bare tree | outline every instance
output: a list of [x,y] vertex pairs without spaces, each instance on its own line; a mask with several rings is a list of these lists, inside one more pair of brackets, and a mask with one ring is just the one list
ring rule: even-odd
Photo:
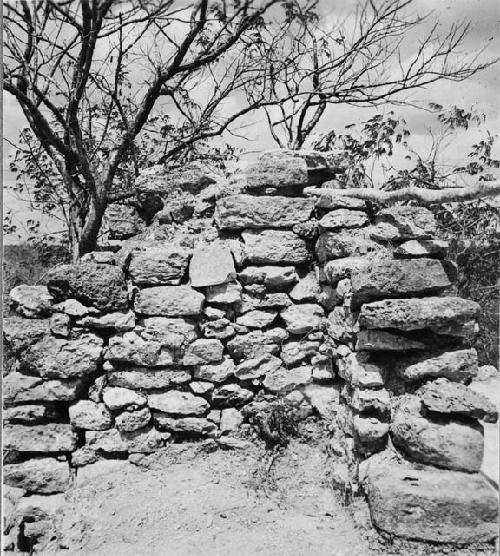
[[[246,103],[244,95],[228,109],[228,99],[244,89],[248,90],[262,72],[264,51],[266,62],[273,68],[263,71],[267,79],[283,70],[283,62],[273,56],[275,45],[291,20],[285,17],[277,32],[269,33],[263,18],[280,2],[276,0],[197,1],[191,4],[178,0],[37,0],[4,2],[4,90],[16,97],[29,124],[31,134],[25,143],[31,163],[49,186],[48,192],[42,201],[60,208],[67,225],[75,259],[94,248],[106,206],[120,198],[115,186],[126,164],[137,162],[137,139],[160,108],[175,116],[181,123],[175,126],[176,135],[170,141],[164,140],[159,161],[165,162],[201,140],[216,136],[231,128],[238,118],[263,105],[268,98],[265,86]],[[49,187],[56,174],[61,183],[59,188]]]
[[341,104],[372,106],[390,102],[405,102],[405,94],[441,80],[463,81],[497,61],[483,60],[481,51],[465,55],[465,43],[471,25],[467,22],[453,24],[445,33],[440,33],[439,21],[431,21],[430,15],[412,16],[410,10],[415,0],[360,0],[351,14],[332,29],[326,30],[309,4],[295,17],[295,26],[280,44],[281,58],[293,60],[293,65],[286,66],[277,77],[266,81],[278,103],[274,107],[265,108],[270,131],[276,143],[281,147],[300,149],[324,116],[329,105]]

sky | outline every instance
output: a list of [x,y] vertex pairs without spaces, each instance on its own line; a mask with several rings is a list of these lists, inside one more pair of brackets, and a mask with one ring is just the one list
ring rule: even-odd
[[[415,13],[422,14],[431,12],[431,18],[437,19],[442,29],[463,20],[470,20],[472,25],[466,44],[466,54],[486,45],[485,57],[500,57],[500,0],[416,0],[412,8]],[[474,107],[486,116],[488,129],[493,133],[500,133],[500,64],[496,64],[467,81],[460,83],[442,81],[425,89],[421,89],[411,97],[414,102],[425,102],[432,101],[447,106],[455,105],[467,108]],[[392,110],[405,119],[412,132],[414,145],[423,152],[428,146],[428,130],[433,118],[425,112],[412,107],[381,107],[378,112]],[[252,115],[250,121],[253,125],[245,128],[245,138],[229,139],[245,153],[252,153],[276,147],[267,129],[263,116]],[[374,110],[342,105],[330,107],[320,123],[318,132],[327,132],[333,129],[338,130],[351,123],[364,121],[374,114]],[[19,131],[26,123],[17,101],[8,93],[3,94],[3,128],[4,138],[15,142]],[[356,0],[320,0],[321,19],[325,26],[330,26],[347,17],[346,24],[350,23],[349,14],[356,4]],[[31,216],[26,208],[26,203],[16,198],[4,187],[4,210],[8,208],[15,212],[16,216],[22,223]],[[462,160],[466,149],[472,139],[469,135],[463,145],[458,139],[444,156],[452,163]],[[4,140],[3,151],[3,170],[4,186],[15,178],[8,169],[8,156],[13,150]],[[46,231],[53,231],[60,226],[44,220],[41,228]],[[4,236],[4,242],[14,242],[20,239],[14,236]],[[420,37],[415,35],[414,40],[416,45]]]

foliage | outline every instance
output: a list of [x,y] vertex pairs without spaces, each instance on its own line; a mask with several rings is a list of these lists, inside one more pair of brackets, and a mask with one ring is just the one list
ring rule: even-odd
[[272,449],[276,446],[287,446],[291,437],[296,436],[298,431],[297,424],[297,412],[295,408],[281,399],[279,399],[274,402],[256,407],[255,411],[248,410],[248,416],[249,420],[256,428],[261,439],[265,441],[267,449]]

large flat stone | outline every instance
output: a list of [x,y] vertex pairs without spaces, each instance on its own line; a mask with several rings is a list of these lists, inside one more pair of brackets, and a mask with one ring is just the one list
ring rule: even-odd
[[190,256],[190,251],[184,248],[176,246],[170,246],[168,242],[152,242],[150,245],[146,244],[142,250],[137,249],[132,252],[128,270],[134,284],[145,286],[178,285],[185,274],[187,269]]
[[4,402],[8,404],[16,403],[37,402],[69,402],[74,400],[79,396],[83,389],[83,383],[78,379],[59,381],[61,380],[44,380],[38,377],[31,376],[22,374],[18,372],[12,372],[3,379],[3,392]]
[[424,406],[428,411],[443,414],[458,415],[495,423],[498,419],[498,412],[493,402],[488,398],[482,394],[471,389],[464,385],[448,381],[446,378],[439,378],[422,386],[417,392],[422,401]]
[[264,266],[258,267],[254,266],[250,266],[239,272],[239,278],[243,284],[251,285],[254,284],[264,284],[267,288],[275,290],[287,287],[299,280],[294,266]]
[[302,158],[298,157],[278,151],[274,151],[260,156],[258,160],[249,164],[245,170],[246,182],[246,188],[250,190],[262,190],[269,187],[274,188],[282,188],[300,185],[305,186],[308,182],[307,162]]
[[329,261],[323,266],[323,277],[325,281],[333,286],[336,286],[340,280],[351,277],[353,271],[363,270],[369,266],[370,260],[368,257],[346,257]]
[[258,231],[248,230],[242,233],[242,237],[245,244],[244,249],[247,259],[250,263],[267,265],[280,264],[301,264],[311,260],[311,255],[304,240],[291,231],[271,230]]
[[221,243],[215,243],[210,245],[200,245],[194,251],[192,259],[190,263],[189,274],[191,286],[196,287],[205,287],[223,284],[234,279],[236,275],[233,257],[229,248]]
[[128,369],[124,371],[113,371],[107,374],[108,385],[144,391],[157,390],[169,388],[189,382],[191,378],[190,372],[182,369],[152,369],[136,367],[137,368]]
[[21,368],[45,378],[72,379],[86,376],[96,371],[102,353],[103,339],[91,333],[83,333],[72,339],[57,338],[48,335],[30,346],[18,356]]
[[47,275],[47,287],[49,292],[55,299],[60,301],[70,298],[76,299],[86,305],[94,306],[102,310],[119,310],[127,308],[128,302],[128,296],[124,273],[117,266],[104,264],[97,264],[89,262],[72,265],[61,265],[50,270]]
[[104,404],[94,402],[90,400],[80,400],[69,407],[69,414],[70,422],[74,427],[89,430],[105,430],[111,428],[113,421],[112,416]]
[[498,502],[496,492],[482,475],[440,470],[432,467],[416,469],[406,465],[388,464],[370,467],[368,473],[366,486],[372,521],[377,528],[391,534],[406,538],[432,542],[465,544],[469,543],[489,541],[498,535]]
[[135,311],[141,314],[151,316],[165,316],[169,317],[180,316],[189,316],[200,315],[202,311],[205,296],[189,286],[159,286],[141,290],[137,295],[135,301]]
[[277,368],[268,373],[263,381],[263,385],[265,389],[273,393],[285,394],[299,387],[304,386],[312,382],[312,367],[308,366],[301,366],[295,368],[289,369],[282,367]]
[[398,375],[406,381],[417,381],[425,379],[443,377],[453,381],[462,382],[467,381],[477,375],[478,371],[478,364],[477,353],[475,349],[470,348],[453,351],[450,351],[424,358],[403,359],[396,367]]
[[5,451],[42,453],[59,452],[66,452],[75,450],[77,445],[77,434],[69,424],[49,423],[42,425],[27,426],[21,425],[5,425],[4,430],[3,447]]
[[302,304],[298,305],[292,305],[280,312],[280,317],[284,320],[287,330],[293,334],[303,334],[315,330],[319,330],[325,321],[324,310],[320,305],[314,304]]
[[323,263],[335,259],[350,257],[356,257],[380,250],[382,247],[370,238],[366,229],[359,229],[335,231],[326,231],[319,236],[315,249],[319,261]]
[[248,228],[254,229],[273,228],[291,228],[294,224],[305,222],[310,218],[315,202],[311,199],[271,196],[233,195],[219,199],[216,206],[215,220],[220,229],[237,230]]
[[428,329],[437,334],[462,336],[463,325],[475,319],[481,308],[476,302],[455,297],[425,297],[427,298],[393,299],[373,302],[362,306],[359,317],[359,327],[370,329],[379,329],[390,328],[405,331]]
[[178,433],[198,435],[204,435],[212,433],[217,429],[217,426],[212,422],[207,419],[198,417],[191,417],[173,418],[171,415],[160,412],[154,412],[153,418],[157,425],[160,429]]
[[319,220],[319,228],[325,230],[336,230],[362,227],[368,224],[369,222],[367,215],[361,211],[345,209],[345,207],[331,211]]
[[188,392],[175,391],[174,390],[160,394],[150,394],[148,397],[148,404],[150,408],[167,414],[188,415],[199,416],[205,413],[209,406],[208,402],[204,398],[196,396]]
[[34,404],[24,404],[16,406],[4,408],[2,414],[4,422],[9,422],[29,425],[56,419],[59,414],[56,407],[50,405]]
[[353,271],[351,277],[352,286],[355,302],[359,304],[380,299],[399,297],[405,297],[413,295],[431,295],[447,289],[451,284],[440,261],[433,259],[412,259],[394,260],[388,259],[384,260],[372,261],[367,268]]
[[3,466],[3,475],[4,483],[12,487],[21,488],[28,493],[50,494],[60,492],[64,492],[70,486],[70,472],[68,463],[54,458],[35,458],[21,463],[6,465]]
[[476,472],[480,470],[482,464],[484,443],[483,430],[482,425],[444,418],[440,419],[429,419],[421,415],[421,401],[418,397],[408,395],[398,401],[391,425],[391,434],[394,444],[409,458],[415,461],[457,471]]
[[231,356],[238,360],[245,358],[250,358],[269,353],[276,354],[279,350],[279,345],[283,343],[288,337],[288,332],[280,328],[275,328],[265,331],[265,332],[258,330],[245,334],[236,336],[227,343],[228,350]]
[[396,352],[419,351],[427,350],[430,346],[416,338],[410,338],[402,334],[398,334],[384,330],[361,330],[357,337],[356,350],[361,351],[383,351]]
[[432,212],[428,209],[424,207],[406,206],[393,206],[378,212],[375,220],[376,226],[372,236],[377,239],[391,241],[396,240],[431,239],[437,231],[437,225]]

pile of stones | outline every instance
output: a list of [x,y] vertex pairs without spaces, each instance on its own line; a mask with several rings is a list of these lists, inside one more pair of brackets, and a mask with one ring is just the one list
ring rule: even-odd
[[[477,372],[477,355],[470,345],[479,306],[454,295],[455,268],[445,260],[447,244],[434,238],[437,225],[428,209],[405,206],[379,210],[363,201],[345,197],[307,198],[303,188],[326,181],[340,171],[326,153],[277,151],[264,154],[222,187],[195,166],[177,177],[147,174],[139,180],[140,195],[148,201],[148,222],[129,207],[111,209],[107,222],[116,222],[113,249],[89,253],[78,264],[57,266],[48,273],[46,286],[18,286],[10,293],[14,315],[4,321],[4,344],[12,364],[4,381],[4,477],[12,510],[5,530],[32,546],[45,535],[63,495],[83,467],[108,458],[134,459],[187,437],[207,437],[226,449],[245,445],[238,436],[253,410],[280,399],[293,408],[298,420],[316,414],[336,433],[344,483],[358,484],[366,491],[374,525],[392,534],[435,541],[469,542],[494,538],[496,522],[496,496],[479,472],[483,451],[481,420],[496,421],[497,415],[490,402],[465,386]],[[174,185],[187,191],[181,204],[169,207],[161,193]],[[188,238],[178,231],[184,221],[200,233]]]

